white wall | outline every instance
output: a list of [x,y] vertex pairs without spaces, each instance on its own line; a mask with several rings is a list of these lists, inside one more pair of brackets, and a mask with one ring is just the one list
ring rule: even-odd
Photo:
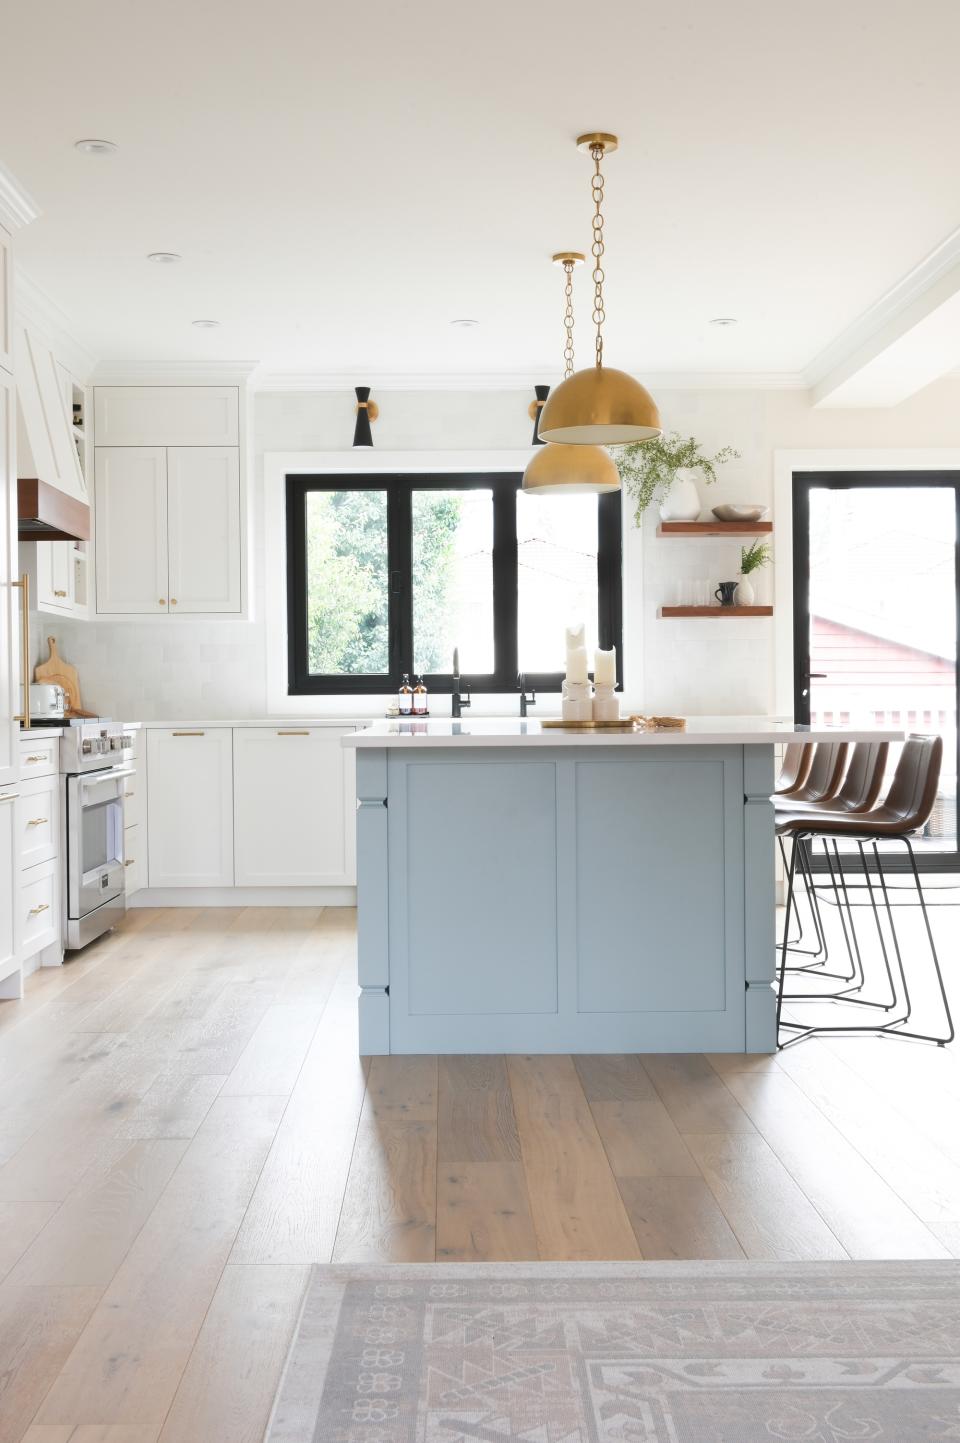
[[[248,622],[130,621],[64,622],[34,616],[33,636],[56,635],[63,655],[78,667],[86,707],[130,719],[209,719],[267,715],[262,553],[264,452],[348,449],[353,436],[353,397],[347,393],[261,394],[254,397],[254,489],[250,518],[254,543],[254,620]],[[628,703],[632,706],[661,712],[742,713],[773,710],[774,628],[769,620],[658,621],[656,606],[672,601],[677,577],[734,578],[739,555],[737,542],[658,540],[654,515],[638,533],[627,516],[625,630]],[[696,436],[709,452],[730,444],[743,454],[721,471],[718,485],[701,489],[705,508],[727,499],[772,503],[774,450],[837,447],[944,447],[960,445],[960,381],[946,379],[892,410],[811,410],[805,393],[790,391],[677,391],[657,394],[665,427]],[[377,397],[382,413],[374,428],[375,446],[384,449],[511,449],[529,443],[528,392],[489,392],[387,393]],[[304,706],[304,715],[324,710],[322,703]],[[767,597],[772,600],[772,578],[766,576]]]

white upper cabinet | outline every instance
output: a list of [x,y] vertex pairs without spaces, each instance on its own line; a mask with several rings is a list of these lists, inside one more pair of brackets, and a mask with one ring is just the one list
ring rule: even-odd
[[169,604],[176,613],[239,613],[241,609],[241,556],[239,451],[232,447],[171,447],[167,450],[169,567]]
[[73,542],[36,542],[36,593],[30,597],[40,607],[47,610],[73,611],[75,600],[75,548]]
[[95,437],[97,446],[239,446],[239,389],[235,387],[191,386],[108,386],[95,388]]
[[19,637],[22,602],[21,593],[13,586],[16,579],[16,480],[14,474],[14,424],[15,397],[12,375],[0,369],[0,786],[17,781],[19,774],[19,723],[13,719],[20,711]]
[[167,492],[166,450],[162,447],[96,448],[96,502],[95,506],[97,610],[101,613],[168,613]]
[[234,886],[232,732],[229,728],[195,729],[186,726],[174,729],[150,729],[147,740],[149,788],[148,823],[148,885],[162,888]]
[[298,728],[295,723],[285,728],[237,728],[234,734],[234,805],[236,880],[237,886],[317,886],[352,885],[355,881],[355,835],[354,752],[341,747],[340,738],[355,728],[347,726]]
[[0,225],[0,369],[13,372],[13,316],[12,259],[11,236],[4,227]]

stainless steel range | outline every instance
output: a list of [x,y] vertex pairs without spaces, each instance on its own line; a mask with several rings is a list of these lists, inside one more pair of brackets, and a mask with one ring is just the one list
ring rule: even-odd
[[73,722],[61,738],[60,757],[63,797],[62,809],[66,865],[66,885],[64,889],[64,945],[69,950],[80,948],[114,926],[125,914],[124,857],[124,779],[133,772],[130,762],[135,738],[119,723],[99,719]]

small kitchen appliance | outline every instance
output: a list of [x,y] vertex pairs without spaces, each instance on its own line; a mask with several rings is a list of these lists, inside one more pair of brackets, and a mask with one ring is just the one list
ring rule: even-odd
[[67,696],[63,686],[52,684],[31,684],[29,688],[29,710],[30,724],[34,726],[38,723],[63,724],[67,707]]

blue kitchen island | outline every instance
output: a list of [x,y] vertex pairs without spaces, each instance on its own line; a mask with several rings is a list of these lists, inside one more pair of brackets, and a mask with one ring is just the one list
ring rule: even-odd
[[690,719],[684,731],[578,733],[544,728],[538,720],[384,721],[342,739],[357,750],[359,1008],[361,1053],[768,1052],[775,1050],[775,862],[773,793],[776,746],[792,740],[869,740],[892,734],[875,730],[806,729],[759,718]]

